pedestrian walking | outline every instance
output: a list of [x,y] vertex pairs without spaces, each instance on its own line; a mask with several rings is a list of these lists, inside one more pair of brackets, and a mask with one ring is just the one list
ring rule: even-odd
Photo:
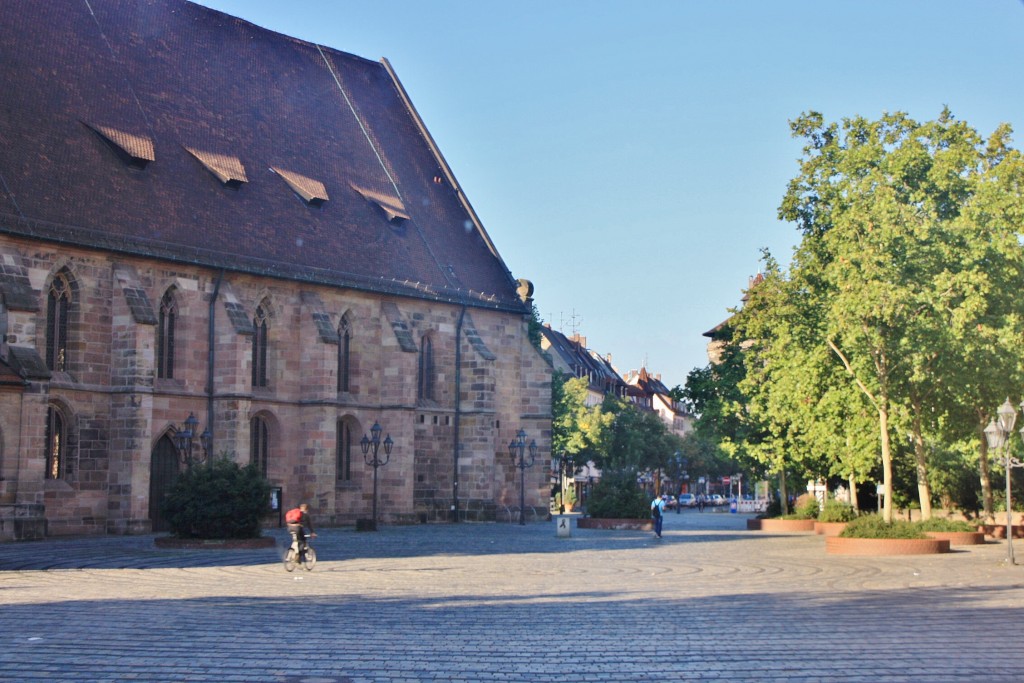
[[656,497],[651,504],[651,514],[654,525],[654,533],[658,538],[662,538],[662,533],[663,517],[666,500],[663,494]]

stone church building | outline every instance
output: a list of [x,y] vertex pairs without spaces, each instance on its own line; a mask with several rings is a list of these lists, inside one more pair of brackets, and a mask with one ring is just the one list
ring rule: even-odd
[[193,454],[256,463],[288,506],[308,500],[319,524],[350,524],[371,514],[374,469],[366,465],[359,442],[376,422],[395,443],[388,463],[377,470],[382,523],[493,519],[519,511],[519,475],[508,446],[520,430],[540,447],[534,466],[526,470],[525,504],[547,511],[550,452],[550,367],[528,340],[531,286],[510,273],[387,61],[375,62],[275,33],[183,0],[4,0],[0,11],[0,538],[93,533],[142,533],[165,528],[157,502],[185,465],[175,437],[194,415]]

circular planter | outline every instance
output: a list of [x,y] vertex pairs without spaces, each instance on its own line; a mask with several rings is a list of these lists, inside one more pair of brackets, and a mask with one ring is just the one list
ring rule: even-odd
[[847,522],[821,522],[815,521],[813,529],[816,534],[826,536],[837,536],[847,527]]
[[576,525],[578,529],[630,530],[649,531],[653,530],[653,521],[648,519],[610,518],[577,518]]
[[[978,531],[995,539],[1006,539],[1006,525],[997,525],[978,525]],[[1024,525],[1015,525],[1011,527],[1013,538],[1024,538]]]
[[780,533],[796,533],[813,532],[815,523],[814,520],[794,520],[765,518],[763,519],[747,519],[747,529]]
[[154,539],[155,547],[167,549],[256,549],[274,547],[277,543],[273,537],[263,537],[247,539],[184,539],[173,537],[158,537]]
[[950,549],[950,544],[948,540],[931,538],[919,539],[894,539],[848,538],[837,536],[826,538],[826,554],[873,556],[933,554],[948,553]]
[[975,545],[984,544],[984,533],[980,532],[925,532],[928,538],[948,540],[951,546],[960,545]]

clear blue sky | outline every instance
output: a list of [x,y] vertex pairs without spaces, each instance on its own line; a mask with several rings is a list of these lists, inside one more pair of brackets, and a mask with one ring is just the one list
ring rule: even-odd
[[921,121],[938,117],[944,104],[986,136],[1002,121],[1014,125],[1024,137],[1024,5],[1018,0],[807,0],[659,0],[640,2],[529,0],[201,0],[202,4],[273,30],[374,60],[385,57],[391,62],[513,274],[533,280],[541,317],[568,334],[577,328],[596,352],[609,353],[622,372],[645,364],[670,386],[684,383],[689,370],[707,365],[703,333],[725,319],[759,266],[761,249],[766,247],[785,264],[798,237],[794,226],[779,222],[776,213],[788,180],[796,174],[801,144],[790,137],[787,121],[812,108],[831,120],[857,115],[876,118],[886,111],[905,111]]

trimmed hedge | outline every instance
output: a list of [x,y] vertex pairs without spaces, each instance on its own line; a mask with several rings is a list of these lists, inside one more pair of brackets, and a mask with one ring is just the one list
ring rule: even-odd
[[253,464],[242,466],[228,459],[217,459],[206,465],[196,465],[186,470],[177,480],[162,503],[162,512],[170,525],[172,533],[180,538],[205,539],[239,539],[260,537],[261,519],[267,512],[271,486]]
[[635,474],[627,472],[625,473],[606,473],[594,487],[587,502],[587,511],[590,517],[612,519],[646,519],[650,517],[650,502],[644,493],[637,487]]
[[977,527],[965,521],[959,520],[951,520],[945,519],[933,518],[928,520],[923,520],[915,523],[922,531],[929,532],[977,532]]
[[847,523],[846,527],[839,536],[846,538],[904,539],[922,539],[926,538],[923,530],[916,524],[900,520],[896,520],[887,524],[879,514],[861,516]]
[[839,523],[852,521],[857,515],[852,506],[832,498],[830,498],[825,503],[817,518],[818,522]]

